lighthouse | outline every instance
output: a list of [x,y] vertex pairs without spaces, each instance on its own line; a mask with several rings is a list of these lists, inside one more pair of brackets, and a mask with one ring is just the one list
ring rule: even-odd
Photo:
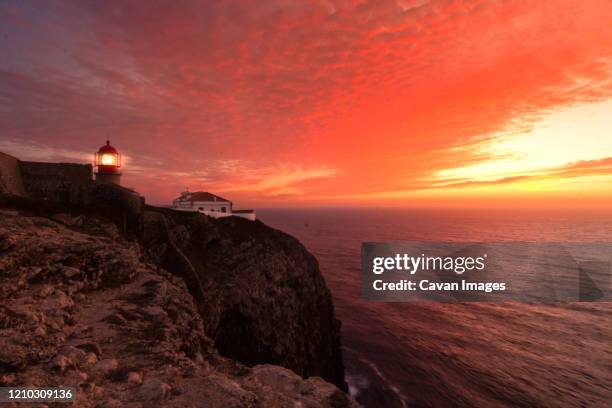
[[121,156],[118,150],[114,147],[110,145],[110,141],[107,140],[105,145],[102,146],[95,154],[95,158],[94,162],[96,169],[95,175],[96,177],[96,181],[100,183],[113,184],[120,185],[121,171]]

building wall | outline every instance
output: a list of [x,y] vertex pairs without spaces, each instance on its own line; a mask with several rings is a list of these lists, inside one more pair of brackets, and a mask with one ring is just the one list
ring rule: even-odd
[[234,216],[244,218],[252,221],[256,221],[256,216],[255,212],[228,212],[224,213],[220,211],[197,210],[197,208],[193,209],[191,207],[187,208],[183,208],[174,206],[175,207],[170,207],[175,211],[196,212],[206,215],[213,218],[222,218]]
[[99,183],[91,183],[88,193],[88,207],[94,209],[99,213],[104,215],[111,219],[124,231],[137,231],[139,227],[142,210],[145,204],[145,199],[136,192],[130,189],[115,184]]
[[0,152],[0,193],[14,195],[24,196],[25,192],[22,181],[19,163],[19,159],[4,153]]
[[175,199],[174,203],[175,207],[194,210],[200,210],[201,207],[205,211],[215,211],[222,212],[222,208],[225,207],[227,214],[232,212],[232,202],[219,201],[193,202],[193,206],[191,202],[181,202]]
[[66,204],[80,205],[87,204],[88,190],[92,183],[92,176],[93,172],[92,165],[88,164],[58,163],[26,162],[22,161],[19,164],[24,189],[27,195],[31,197]]
[[232,212],[231,202],[216,202],[194,202],[194,207],[199,210],[201,207],[205,211],[214,211],[223,212],[222,210],[224,207],[227,214]]

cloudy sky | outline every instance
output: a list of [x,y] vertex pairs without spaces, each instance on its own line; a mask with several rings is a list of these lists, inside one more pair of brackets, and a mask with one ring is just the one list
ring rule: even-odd
[[391,205],[527,205],[612,206],[612,4],[609,0],[555,1],[211,1],[47,1],[0,0],[0,150],[24,159],[90,162],[94,151],[108,139],[124,153],[124,184],[138,189],[152,202],[166,202],[186,188],[216,192],[244,205],[265,206]]

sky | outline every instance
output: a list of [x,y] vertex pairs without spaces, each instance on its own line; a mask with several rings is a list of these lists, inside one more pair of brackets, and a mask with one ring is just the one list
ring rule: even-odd
[[377,206],[612,207],[612,4],[609,0],[499,1],[190,1],[48,1],[0,0],[0,150],[25,160],[91,162],[95,151],[108,140],[123,153],[123,185],[136,188],[152,203],[168,203],[182,191],[209,191],[233,200],[238,206],[273,207]]

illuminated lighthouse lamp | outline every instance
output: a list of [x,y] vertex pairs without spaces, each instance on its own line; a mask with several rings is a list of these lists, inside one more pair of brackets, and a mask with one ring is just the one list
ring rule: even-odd
[[102,183],[110,183],[120,185],[121,171],[121,155],[116,148],[110,145],[110,141],[107,140],[106,145],[102,146],[95,154],[94,162],[96,169],[96,181]]

